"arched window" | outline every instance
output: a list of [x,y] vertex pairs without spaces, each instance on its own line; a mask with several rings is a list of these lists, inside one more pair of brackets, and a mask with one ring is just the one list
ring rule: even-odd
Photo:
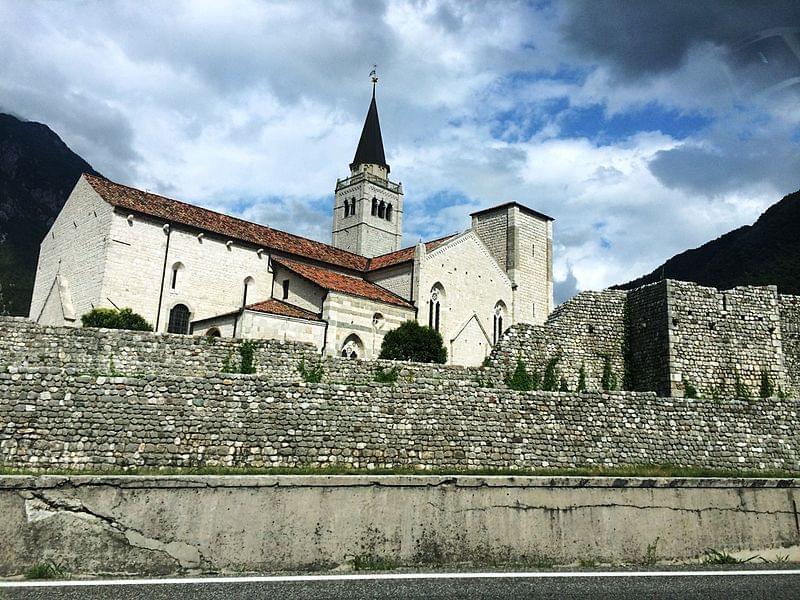
[[377,216],[378,212],[378,202],[377,198],[373,197],[372,201],[372,205],[371,212],[372,216]]
[[442,305],[444,301],[444,289],[439,282],[432,287],[429,303],[429,322],[428,326],[437,331],[440,331],[441,323],[441,317]]
[[372,323],[374,329],[378,330],[382,329],[385,322],[384,317],[381,313],[376,312],[373,316]]
[[387,221],[391,221],[393,208],[391,203],[389,203],[386,208],[386,219]]
[[350,209],[349,200],[345,198],[344,203],[344,216],[345,218],[349,216],[350,212],[349,213]]
[[384,201],[380,201],[379,205],[378,206],[378,217],[381,218],[385,218],[386,207],[386,203]]
[[363,344],[360,339],[356,334],[352,334],[346,338],[341,350],[341,356],[347,358],[352,358],[357,359],[363,356]]
[[498,342],[504,331],[504,321],[506,309],[505,305],[502,301],[498,301],[494,308],[493,319],[494,326],[493,329],[493,345]]
[[221,337],[221,333],[219,329],[215,327],[210,329],[205,333],[205,336],[210,337]]
[[189,330],[190,310],[183,304],[178,304],[172,308],[169,314],[168,333],[187,334]]
[[254,285],[255,281],[253,277],[248,276],[244,281],[243,286],[243,295],[242,306],[246,306],[248,299],[248,294],[253,285]]
[[180,262],[176,262],[172,267],[172,271],[170,281],[170,290],[177,290],[181,279],[182,279],[182,272],[185,266]]

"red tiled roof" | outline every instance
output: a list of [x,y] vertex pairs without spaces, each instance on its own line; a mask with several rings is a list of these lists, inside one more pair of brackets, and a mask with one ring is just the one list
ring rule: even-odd
[[[367,270],[371,271],[399,264],[414,260],[415,246],[411,246],[400,250],[371,258],[368,263]],[[435,240],[430,241],[425,243],[426,251],[430,252],[442,245],[454,237],[455,233]]]
[[115,183],[102,177],[84,173],[85,179],[102,198],[112,205],[218,234],[273,249],[317,260],[342,267],[360,271],[366,270],[368,259],[353,253],[338,249],[328,245],[189,204]]
[[244,308],[247,310],[309,320],[322,321],[318,314],[275,299],[270,299],[265,301],[248,305]]
[[302,263],[287,259],[278,259],[273,257],[272,262],[288,269],[325,289],[331,290],[386,303],[411,308],[411,304],[402,298],[379,286],[361,278],[342,274],[331,270]]

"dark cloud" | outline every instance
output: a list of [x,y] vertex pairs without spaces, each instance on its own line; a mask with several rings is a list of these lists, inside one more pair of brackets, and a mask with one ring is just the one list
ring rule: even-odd
[[701,44],[708,43],[732,49],[750,37],[768,29],[800,26],[800,3],[796,0],[772,0],[768,2],[749,0],[702,0],[669,2],[612,0],[580,0],[568,3],[562,30],[567,41],[588,59],[605,63],[617,74],[628,80],[673,71],[681,66],[691,49]]

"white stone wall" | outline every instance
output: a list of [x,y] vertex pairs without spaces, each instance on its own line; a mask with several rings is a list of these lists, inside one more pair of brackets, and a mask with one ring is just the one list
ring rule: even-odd
[[386,289],[408,300],[411,300],[412,290],[412,263],[409,262],[372,272],[367,274],[367,279]]
[[242,314],[239,325],[239,336],[243,338],[264,339],[271,339],[289,342],[299,342],[313,344],[319,351],[323,348],[325,341],[325,323],[287,317],[259,312],[245,310]]
[[[80,324],[80,317],[96,306],[110,306],[102,294],[105,259],[110,242],[110,230],[113,210],[82,177],[76,185],[46,236],[42,242],[29,316],[33,320],[46,325]],[[70,296],[76,320],[65,322],[60,312],[52,307],[43,315],[44,305],[51,291],[58,292],[53,286],[57,275],[61,277]]]
[[[244,298],[244,283],[246,278],[252,278],[253,282],[248,289],[247,303],[269,299],[272,287],[272,275],[268,270],[268,253],[258,254],[257,248],[234,241],[231,245],[225,238],[211,234],[199,236],[198,232],[179,226],[171,226],[168,234],[164,228],[165,222],[137,214],[130,221],[127,214],[116,212],[112,224],[112,243],[109,248],[104,296],[120,307],[130,307],[141,314],[162,332],[167,330],[170,310],[177,304],[185,304],[190,310],[192,320],[203,319],[240,309]],[[172,269],[177,264],[181,265],[174,290],[172,286]],[[162,289],[160,318],[157,317],[160,287]]]
[[[275,269],[272,297],[315,313],[322,313],[323,305],[327,291],[324,289],[280,265],[274,264]],[[289,280],[289,291],[288,298],[283,298],[283,284],[284,280]]]
[[[389,331],[396,328],[405,321],[414,319],[414,309],[388,304],[330,291],[325,302],[322,319],[329,322],[324,354],[339,355],[347,339],[353,334],[359,337],[364,355],[358,358],[373,359],[379,355],[384,335]],[[373,322],[373,317],[379,313],[382,317],[377,324]]]
[[552,222],[538,218],[516,207],[511,207],[510,212],[511,228],[514,232],[512,243],[513,253],[509,255],[509,275],[517,285],[514,301],[514,323],[522,323],[543,324],[553,309],[552,270]]
[[483,213],[473,216],[472,221],[472,227],[490,251],[493,256],[502,269],[507,269],[507,230],[509,225],[508,220],[508,209],[504,207],[493,211]]
[[[444,295],[440,317],[440,329],[448,354],[448,362],[455,364],[472,365],[480,363],[490,352],[494,325],[494,310],[499,300],[507,307],[504,329],[511,325],[510,310],[512,303],[511,281],[492,257],[488,249],[474,231],[470,230],[424,256],[419,264],[419,287],[415,293],[418,309],[418,319],[421,325],[429,325],[429,299],[432,288],[438,283],[444,288]],[[475,318],[476,323],[468,323]]]

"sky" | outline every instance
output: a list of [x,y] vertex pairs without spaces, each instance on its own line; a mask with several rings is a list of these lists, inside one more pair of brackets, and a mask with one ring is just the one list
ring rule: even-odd
[[469,212],[512,200],[554,217],[554,272],[557,303],[581,291],[622,283],[652,270],[667,258],[755,220],[761,212],[800,185],[800,2],[572,0],[568,2],[374,1],[68,1],[0,0],[0,111],[47,124],[96,169],[111,179],[329,243],[335,179],[346,178],[370,99],[369,71],[378,64],[377,98],[386,153],[393,179],[403,183],[405,194],[404,246],[469,228]]

